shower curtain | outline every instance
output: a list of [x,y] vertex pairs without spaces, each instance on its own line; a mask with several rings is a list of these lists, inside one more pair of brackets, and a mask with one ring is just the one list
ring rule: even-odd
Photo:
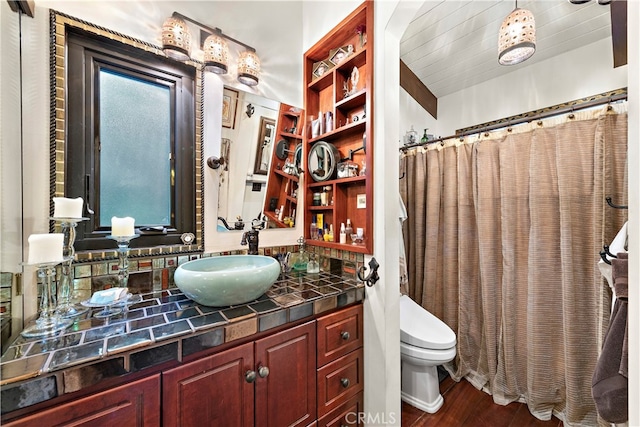
[[457,332],[457,356],[447,367],[455,381],[465,377],[474,385],[492,394],[495,403],[526,402],[532,415],[545,420],[556,414],[568,426],[600,424],[591,395],[591,380],[610,314],[610,292],[597,267],[600,250],[611,241],[626,219],[626,211],[609,208],[604,199],[608,196],[621,205],[626,199],[627,116],[625,103],[521,125],[512,128],[410,150],[401,157],[400,190],[409,217],[403,223],[409,295]]

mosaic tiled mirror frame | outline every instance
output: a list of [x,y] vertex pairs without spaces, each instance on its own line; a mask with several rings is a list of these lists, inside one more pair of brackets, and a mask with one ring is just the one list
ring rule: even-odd
[[[67,26],[78,28],[160,56],[165,56],[160,47],[64,14],[51,9],[50,14],[50,168],[50,210],[49,215],[53,216],[53,197],[64,197],[65,179],[65,115],[66,111],[65,96],[65,51]],[[203,154],[203,135],[202,126],[203,120],[204,82],[201,62],[190,61],[186,62],[196,68],[195,111],[195,138],[196,142],[195,153],[195,208],[196,238],[194,244],[186,245],[172,245],[137,249],[130,254],[139,256],[171,254],[189,252],[202,252],[204,247],[203,202],[203,177],[204,171]],[[89,254],[87,258],[81,253],[76,254],[79,260],[92,259],[115,258],[115,251],[108,250]],[[51,222],[49,231],[53,233],[55,224]]]

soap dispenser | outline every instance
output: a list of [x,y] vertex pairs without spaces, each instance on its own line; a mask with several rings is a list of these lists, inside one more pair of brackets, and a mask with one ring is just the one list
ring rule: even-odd
[[304,271],[308,269],[309,256],[307,252],[304,252],[304,239],[302,236],[298,239],[299,247],[299,252],[295,253],[292,253],[289,259],[289,264],[291,268],[295,271]]

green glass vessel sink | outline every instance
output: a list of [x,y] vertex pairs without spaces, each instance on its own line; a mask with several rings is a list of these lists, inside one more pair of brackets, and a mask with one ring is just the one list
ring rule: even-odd
[[258,255],[231,255],[202,258],[181,264],[175,271],[174,280],[178,288],[189,298],[198,303],[206,306],[221,307],[246,303],[255,300],[266,292],[277,279],[280,273],[280,264],[275,258]]

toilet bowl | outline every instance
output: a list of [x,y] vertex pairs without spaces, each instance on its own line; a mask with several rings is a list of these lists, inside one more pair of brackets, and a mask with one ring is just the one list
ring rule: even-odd
[[439,410],[443,403],[443,399],[440,393],[437,366],[453,360],[456,354],[456,337],[454,332],[442,321],[419,305],[406,295],[401,295],[400,301],[401,357],[401,397],[403,401],[419,409],[429,413],[434,413]]

